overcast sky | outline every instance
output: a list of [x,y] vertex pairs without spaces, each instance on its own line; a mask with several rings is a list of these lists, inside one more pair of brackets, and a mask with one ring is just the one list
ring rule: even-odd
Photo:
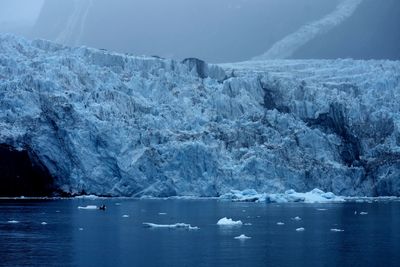
[[[187,57],[197,57],[210,62],[230,62],[247,60],[263,54],[273,48],[268,55],[291,57],[294,53],[297,58],[355,57],[360,58],[389,58],[396,57],[400,41],[398,26],[400,22],[398,16],[400,1],[396,0],[111,0],[0,0],[0,32],[10,32],[24,35],[29,38],[43,38],[73,46],[84,45],[140,55],[156,55],[180,60]],[[339,4],[348,1],[355,11],[345,15],[335,11]],[[313,39],[322,38],[330,41],[326,44],[312,44]],[[391,47],[385,46],[389,53],[381,54],[379,47],[390,42]],[[329,27],[325,27],[327,21],[332,22],[333,18],[339,18],[339,23],[333,22]],[[348,38],[364,32],[369,34],[355,39]],[[364,49],[353,49],[351,53],[343,53],[359,46]],[[326,47],[334,42],[336,47]],[[314,33],[316,29],[325,35]],[[337,32],[344,33],[342,39]],[[310,24],[315,26],[312,28],[305,26]],[[313,48],[307,50],[309,43]],[[328,34],[336,32],[334,37]],[[361,25],[369,25],[368,29]],[[305,52],[298,53],[299,49]]]

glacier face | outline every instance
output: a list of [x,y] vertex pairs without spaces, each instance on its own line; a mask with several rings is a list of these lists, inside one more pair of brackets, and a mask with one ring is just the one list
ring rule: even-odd
[[170,196],[174,195],[217,196],[235,189],[241,190],[251,188],[261,192],[283,192],[288,189],[304,192],[316,188],[342,195],[355,196],[400,195],[400,62],[386,61],[320,60],[256,61],[231,64],[210,65],[195,59],[188,59],[181,63],[171,60],[149,57],[138,57],[82,47],[71,48],[41,40],[31,41],[11,35],[0,35],[0,143],[22,150],[31,150],[55,179],[56,185],[64,192],[75,194],[81,193],[114,196]]

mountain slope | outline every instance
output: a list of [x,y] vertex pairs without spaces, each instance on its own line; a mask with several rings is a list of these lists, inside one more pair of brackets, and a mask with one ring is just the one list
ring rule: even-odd
[[32,41],[9,35],[0,35],[0,143],[21,150],[30,150],[54,178],[55,186],[67,193],[87,193],[116,196],[139,196],[143,195],[164,196],[179,195],[216,196],[237,189],[253,188],[261,192],[281,192],[290,188],[300,191],[308,191],[316,187],[342,195],[400,195],[400,114],[400,63],[388,61],[258,61],[216,66],[194,59],[188,59],[182,63],[150,57],[137,57],[87,48],[71,48],[40,40]]

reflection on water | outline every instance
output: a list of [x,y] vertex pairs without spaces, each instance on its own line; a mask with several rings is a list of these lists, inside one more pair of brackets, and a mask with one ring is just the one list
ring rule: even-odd
[[[213,200],[81,200],[0,200],[0,265],[5,266],[213,266],[355,266],[396,266],[400,259],[398,252],[400,248],[400,202],[365,204],[266,204],[221,202]],[[200,230],[168,229],[151,229],[143,227],[143,222],[170,224],[181,222],[200,227]],[[251,224],[238,227],[217,227],[216,222],[223,217],[228,217]],[[108,207],[106,211],[76,209],[79,206],[104,204]],[[237,240],[233,238],[241,234],[251,236],[249,240]],[[343,229],[345,232],[331,232],[332,228]],[[305,232],[296,232],[295,228],[305,227]],[[359,211],[367,211],[368,215],[359,215]],[[20,221],[16,224],[9,224],[10,220]],[[301,217],[300,221],[290,219],[297,216]],[[286,225],[276,225],[280,221]]]

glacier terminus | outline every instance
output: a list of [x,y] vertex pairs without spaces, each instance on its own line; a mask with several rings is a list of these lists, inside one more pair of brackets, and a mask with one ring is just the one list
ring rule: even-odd
[[15,153],[25,151],[31,159],[48,173],[55,191],[73,195],[86,194],[135,197],[148,196],[160,197],[179,196],[213,197],[228,193],[232,190],[253,189],[258,192],[279,193],[292,189],[298,192],[305,192],[316,188],[344,196],[400,196],[400,62],[383,60],[265,60],[213,65],[191,57],[181,62],[155,57],[136,56],[83,47],[73,48],[42,40],[31,41],[14,35],[2,34],[0,38],[0,144]]

